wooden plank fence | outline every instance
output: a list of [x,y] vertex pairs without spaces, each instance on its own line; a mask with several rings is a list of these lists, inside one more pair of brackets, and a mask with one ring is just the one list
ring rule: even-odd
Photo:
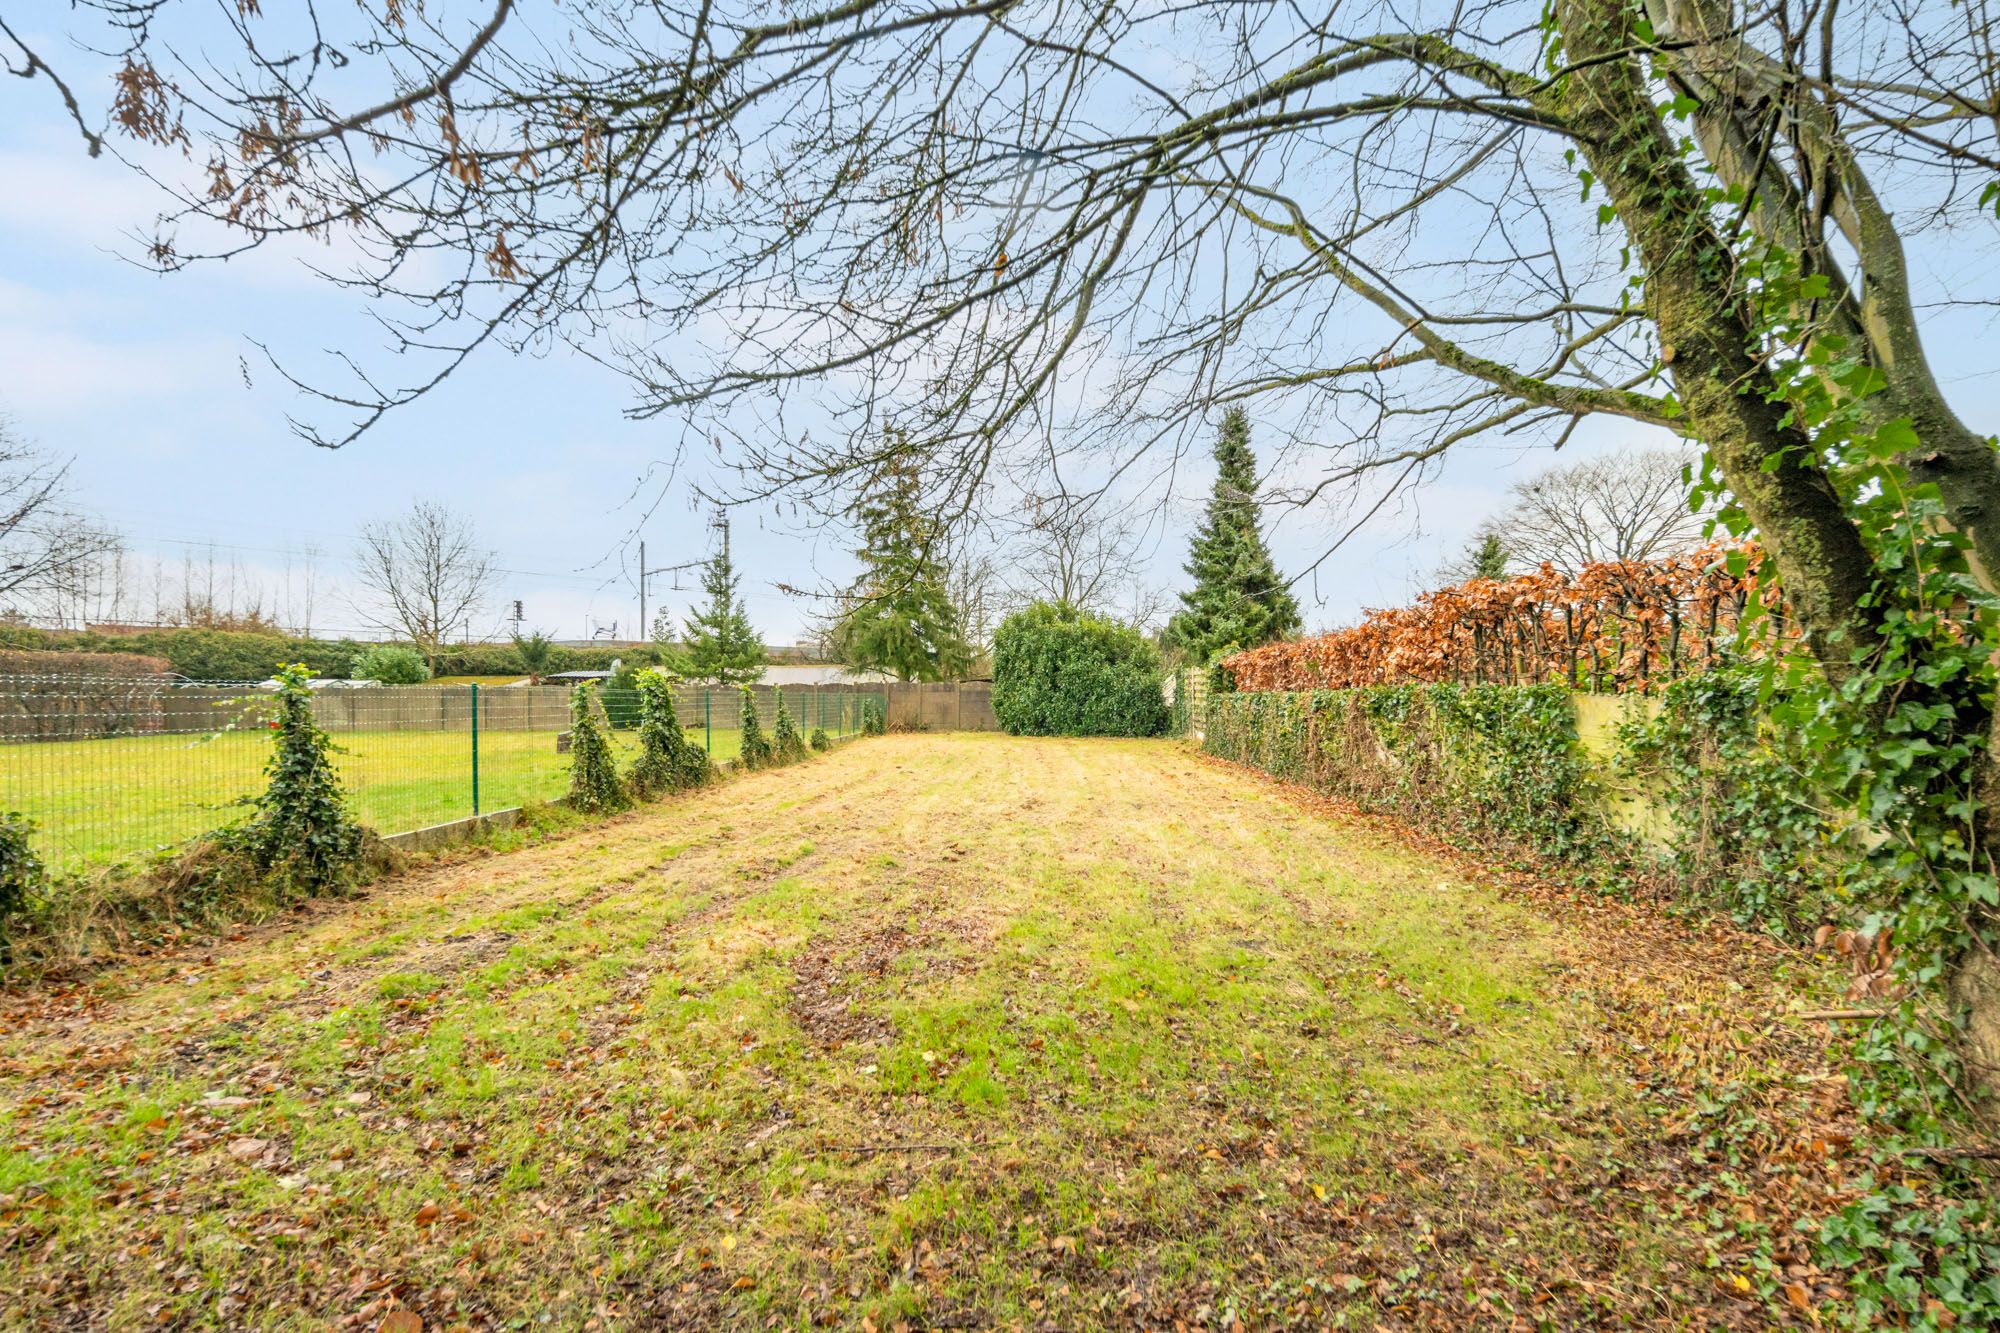
[[999,725],[991,703],[992,685],[988,682],[961,682],[957,683],[898,683],[875,687],[887,693],[887,725],[892,729],[941,731],[960,730],[996,731]]

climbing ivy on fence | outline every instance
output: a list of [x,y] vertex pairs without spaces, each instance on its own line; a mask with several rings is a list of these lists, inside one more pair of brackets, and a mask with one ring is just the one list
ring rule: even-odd
[[687,738],[678,719],[672,694],[673,677],[658,668],[643,668],[635,674],[635,686],[638,702],[638,736],[640,752],[628,779],[633,793],[644,798],[697,786],[710,780],[714,771],[708,755]]
[[1481,844],[1497,838],[1520,850],[1569,861],[1603,847],[1607,837],[1588,800],[1591,783],[1567,692],[1556,686],[1409,684],[1311,692],[1243,692],[1210,696],[1204,746],[1208,751],[1353,801],[1364,809],[1389,811],[1462,842]]
[[764,734],[753,690],[748,685],[740,686],[742,698],[739,762],[742,768],[747,770],[765,767],[772,762],[774,751],[771,742]]
[[774,763],[787,764],[805,759],[808,755],[804,739],[797,726],[780,690],[774,690],[775,718],[772,741]]
[[333,743],[314,717],[308,667],[295,664],[282,667],[277,676],[278,704],[273,752],[265,767],[269,785],[254,801],[255,814],[240,830],[224,836],[241,847],[280,899],[322,893],[349,885],[361,857],[362,831],[346,807],[342,786],[332,761]]
[[624,808],[628,802],[628,795],[618,775],[612,750],[607,734],[608,725],[601,712],[594,683],[582,683],[573,689],[571,697],[571,746],[570,801],[573,808],[588,812],[608,812]]
[[1673,832],[1663,863],[1674,899],[1693,908],[1726,912],[1739,922],[1798,939],[1808,935],[1821,920],[1844,917],[1850,907],[1845,868],[1865,858],[1856,824],[1837,825],[1816,793],[1812,760],[1802,752],[1799,733],[1770,725],[1763,668],[1745,665],[1710,671],[1676,681],[1663,690],[1658,714],[1628,722],[1620,728],[1621,765],[1663,804]]

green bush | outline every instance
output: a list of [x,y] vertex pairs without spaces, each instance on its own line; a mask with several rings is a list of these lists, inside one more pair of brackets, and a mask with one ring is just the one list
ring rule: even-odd
[[639,701],[639,734],[640,752],[628,780],[633,792],[643,798],[700,785],[711,778],[713,771],[708,755],[687,738],[679,722],[672,696],[672,677],[657,668],[644,668],[636,674],[635,685]]
[[518,667],[528,678],[531,684],[540,684],[542,676],[552,670],[549,665],[557,648],[546,635],[538,630],[527,635],[513,634],[512,643]]
[[304,663],[315,677],[345,678],[363,646],[349,640],[329,641],[287,638],[278,634],[200,629],[167,629],[115,635],[92,632],[51,632],[16,626],[0,630],[0,648],[93,653],[120,656],[149,656],[165,659],[173,671],[194,680],[253,681],[270,678],[284,662]]
[[47,882],[46,867],[31,845],[33,823],[19,813],[0,813],[0,960],[9,956],[9,918],[26,910],[43,891]]
[[1039,603],[1005,618],[995,636],[992,704],[1003,730],[1019,735],[1148,736],[1163,734],[1169,722],[1163,691],[1163,664],[1158,650],[1133,628],[1061,605]]
[[740,686],[742,698],[739,762],[744,769],[755,769],[767,766],[772,762],[773,750],[771,742],[765,737],[757,710],[754,692],[749,685]]
[[352,882],[360,861],[363,833],[346,808],[341,783],[331,760],[332,742],[314,718],[308,668],[303,663],[281,667],[273,752],[266,765],[267,787],[255,800],[255,815],[230,841],[241,847],[281,901],[343,888]]
[[639,725],[641,709],[640,694],[637,683],[637,673],[646,668],[621,661],[610,679],[602,684],[599,697],[607,720],[615,730],[629,730]]
[[860,704],[858,718],[858,730],[860,734],[879,736],[886,732],[886,703],[881,697],[872,695],[863,698]]
[[617,773],[605,723],[602,719],[595,684],[587,682],[574,687],[571,699],[571,744],[570,803],[578,811],[603,813],[624,808],[628,803],[628,796]]
[[376,681],[384,685],[416,685],[430,679],[430,671],[423,658],[415,648],[394,644],[378,644],[368,648],[356,657],[351,666],[351,679]]
[[796,725],[780,689],[773,689],[776,714],[772,744],[775,763],[783,764],[796,762],[808,756],[804,739]]
[[811,734],[809,741],[810,748],[815,751],[825,752],[831,748],[832,742],[824,728],[815,728]]

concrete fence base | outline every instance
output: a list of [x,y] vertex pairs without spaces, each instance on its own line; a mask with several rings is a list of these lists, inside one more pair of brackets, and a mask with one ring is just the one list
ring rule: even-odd
[[386,846],[405,852],[426,852],[460,844],[486,832],[505,830],[517,824],[522,812],[518,806],[398,833],[383,835],[380,840]]

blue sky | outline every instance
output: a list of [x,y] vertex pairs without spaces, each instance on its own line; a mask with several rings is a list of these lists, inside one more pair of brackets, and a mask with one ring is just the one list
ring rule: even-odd
[[[167,567],[213,558],[261,585],[271,602],[310,565],[317,572],[311,622],[321,632],[365,629],[348,574],[355,528],[429,498],[469,514],[503,570],[488,627],[498,629],[505,604],[520,598],[529,624],[569,638],[614,621],[629,634],[639,612],[632,575],[641,536],[654,566],[696,559],[708,549],[707,513],[694,500],[716,463],[705,442],[684,450],[677,425],[625,420],[628,389],[616,375],[562,348],[541,358],[487,353],[435,393],[340,452],[315,449],[290,435],[285,416],[302,405],[255,348],[266,341],[303,367],[323,348],[377,346],[356,298],[313,277],[306,264],[329,261],[324,250],[269,251],[163,278],[129,261],[156,197],[147,183],[111,157],[90,161],[47,85],[10,79],[0,95],[0,410],[39,445],[74,458],[74,501],[120,531],[133,553]],[[1546,450],[1501,442],[1460,444],[1434,480],[1389,506],[1297,590],[1311,629],[1350,623],[1364,607],[1405,602],[1497,507],[1508,483],[1556,461]],[[826,587],[850,577],[846,532],[814,527],[769,506],[734,513],[734,544],[754,622],[774,642],[803,636],[812,608],[776,586]],[[1974,423],[1995,419],[1990,315],[1977,309],[1938,312],[1929,340],[1950,389]],[[1204,456],[1178,469],[1140,579],[1163,590],[1180,587],[1179,563],[1212,473]],[[1948,236],[1918,244],[1911,258],[1931,293],[1989,289],[1995,263],[1985,236],[1969,247]],[[1303,570],[1350,521],[1339,506],[1283,515],[1272,536],[1281,569]],[[1589,422],[1563,458],[1660,437],[1626,422]],[[660,579],[653,599],[684,607],[690,595]]]

